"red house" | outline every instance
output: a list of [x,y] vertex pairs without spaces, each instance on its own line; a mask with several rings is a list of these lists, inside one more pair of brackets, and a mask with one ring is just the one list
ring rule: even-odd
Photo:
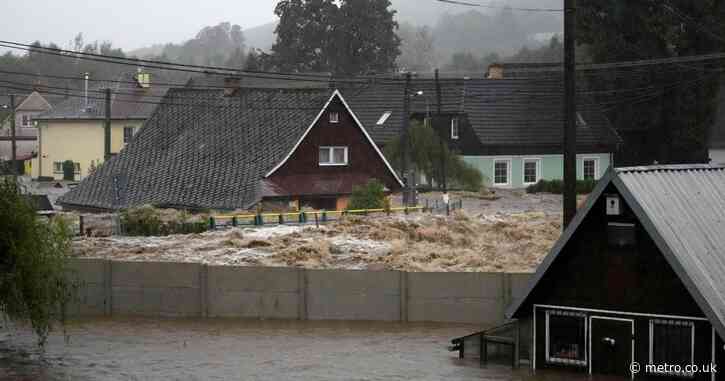
[[365,184],[371,179],[377,179],[384,184],[388,192],[400,189],[403,183],[372,139],[339,91],[335,91],[322,109],[283,160],[267,173],[263,182],[261,195],[264,201],[276,200],[289,203],[296,208],[307,206],[315,209],[342,210],[346,208],[354,187]]

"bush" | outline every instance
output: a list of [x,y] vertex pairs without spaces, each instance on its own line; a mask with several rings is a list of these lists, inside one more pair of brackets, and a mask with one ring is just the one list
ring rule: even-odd
[[354,187],[348,207],[349,210],[372,209],[384,209],[390,205],[386,203],[385,189],[383,184],[376,179],[371,179],[366,185]]
[[63,176],[63,180],[71,181],[75,180],[75,166],[74,162],[70,160],[67,160],[62,163]]
[[[540,180],[540,181],[526,188],[527,193],[543,193],[562,194],[564,185],[562,180]],[[576,189],[577,194],[588,194],[592,192],[597,183],[597,180],[577,180]]]
[[124,229],[125,234],[131,236],[164,236],[172,234],[188,234],[205,232],[208,227],[206,222],[189,222],[190,215],[185,212],[181,212],[174,221],[163,221],[159,210],[151,206],[142,206],[121,211],[121,223]]
[[71,300],[78,284],[71,279],[68,263],[71,241],[71,233],[67,223],[61,218],[55,218],[51,220],[39,219],[33,207],[26,198],[21,195],[15,182],[8,179],[0,181],[0,313],[13,320],[29,320],[42,346],[52,328],[54,322],[65,320],[65,306]]

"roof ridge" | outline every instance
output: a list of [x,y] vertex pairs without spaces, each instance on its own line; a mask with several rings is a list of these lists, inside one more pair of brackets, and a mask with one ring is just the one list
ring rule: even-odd
[[725,165],[719,164],[670,164],[668,165],[660,165],[638,166],[615,168],[616,173],[639,172],[669,171],[703,170],[725,170]]

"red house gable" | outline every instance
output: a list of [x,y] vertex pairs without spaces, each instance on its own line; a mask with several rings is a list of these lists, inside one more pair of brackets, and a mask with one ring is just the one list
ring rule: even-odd
[[367,183],[371,179],[379,179],[390,191],[399,190],[403,186],[399,178],[347,104],[339,91],[335,91],[317,117],[290,152],[279,164],[266,175],[264,197],[300,196],[329,196],[351,194],[353,187]]

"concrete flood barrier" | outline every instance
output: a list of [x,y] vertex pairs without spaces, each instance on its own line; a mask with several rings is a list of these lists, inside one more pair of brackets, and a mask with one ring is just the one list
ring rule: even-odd
[[73,259],[71,265],[73,273],[81,282],[77,300],[67,308],[71,316],[104,316],[119,315],[171,317],[213,317],[267,319],[391,321],[468,323],[494,325],[503,321],[505,309],[515,299],[521,297],[531,275],[498,273],[413,273],[394,271],[313,270],[291,268],[275,268],[211,266],[201,264],[156,262],[122,262],[97,259]]

